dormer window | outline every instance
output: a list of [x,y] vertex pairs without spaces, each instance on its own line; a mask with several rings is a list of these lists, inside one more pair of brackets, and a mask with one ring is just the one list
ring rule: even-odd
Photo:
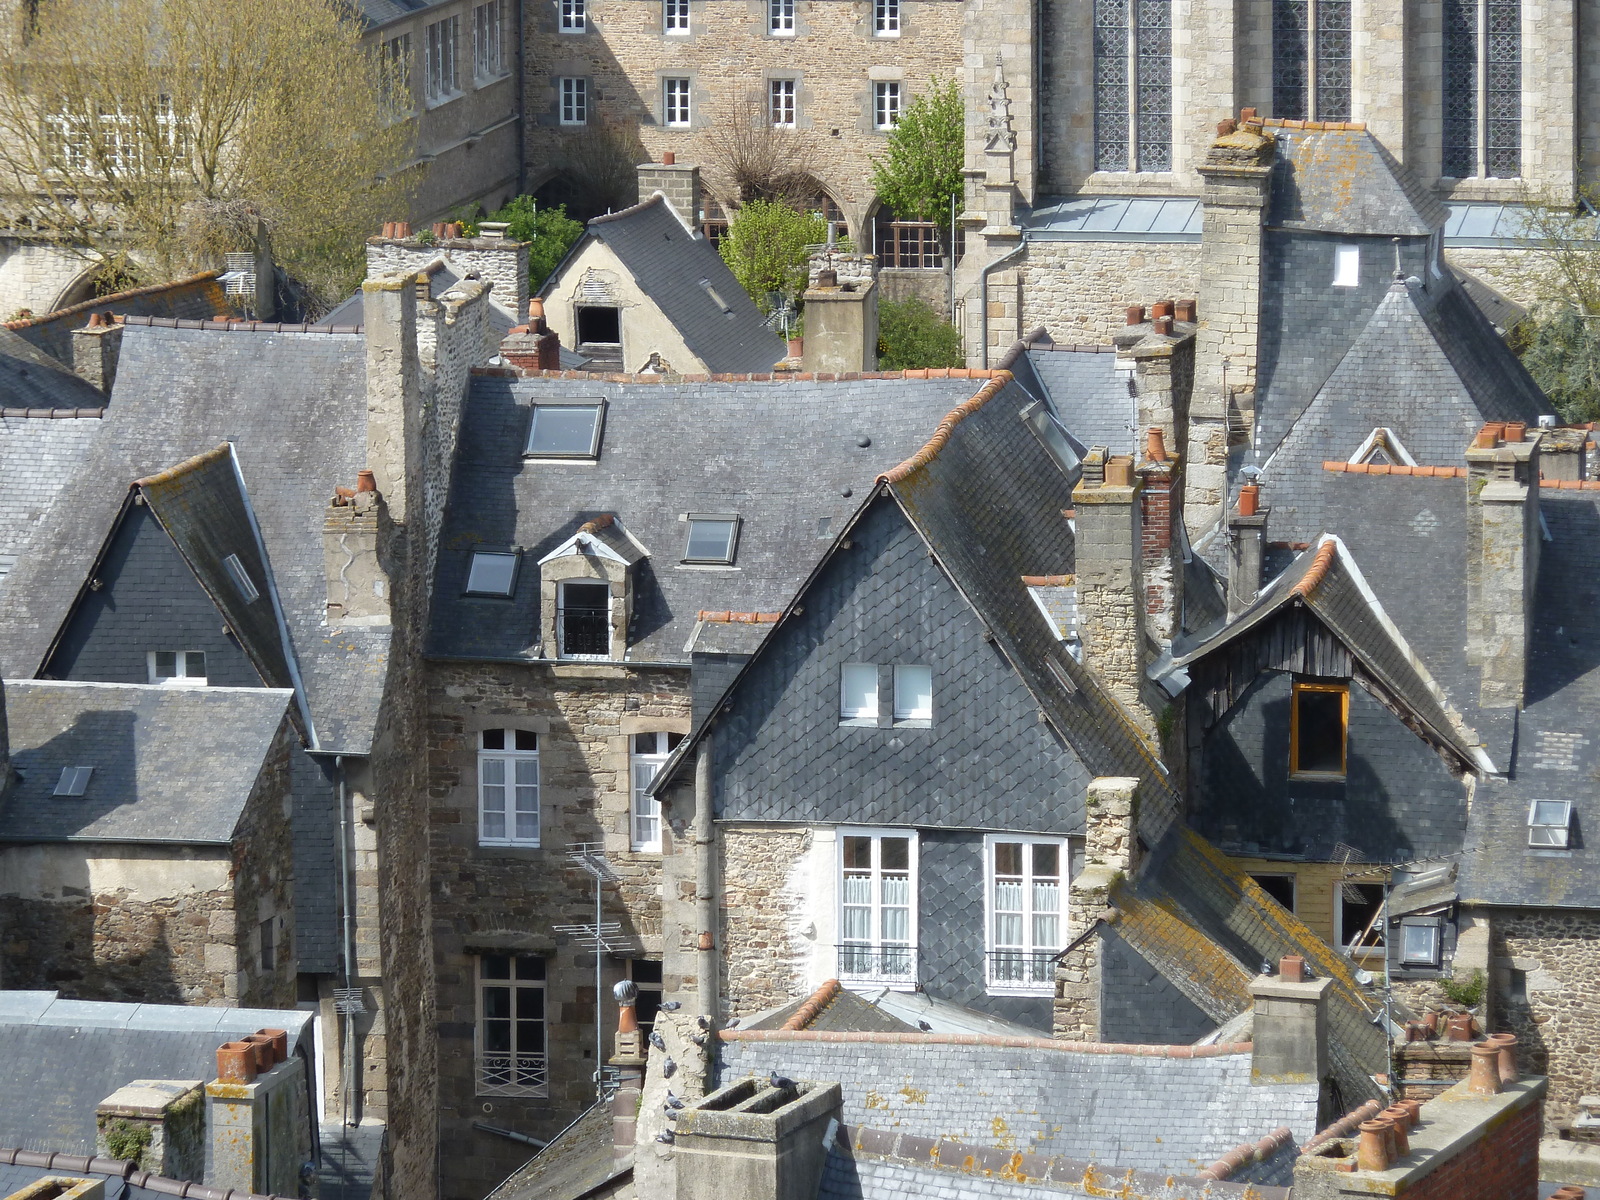
[[202,651],[150,651],[147,659],[149,683],[166,686],[207,686],[206,656]]
[[80,797],[84,796],[94,768],[90,766],[73,766],[63,768],[52,795],[60,797]]
[[683,562],[693,564],[730,564],[734,562],[741,519],[736,515],[703,515],[689,514],[687,520],[689,528]]
[[1290,741],[1290,774],[1302,778],[1342,779],[1346,773],[1349,688],[1344,683],[1295,681],[1292,694]]
[[473,551],[465,592],[469,595],[509,597],[514,590],[519,557],[516,552]]
[[598,458],[605,404],[599,400],[580,404],[538,404],[534,405],[525,455],[536,458]]
[[1528,843],[1530,847],[1564,849],[1570,847],[1571,803],[1566,801],[1540,800],[1531,801],[1528,820],[1529,826]]
[[603,582],[570,580],[562,583],[559,589],[558,635],[560,656],[564,658],[610,658],[611,623],[610,618],[610,586]]
[[230,578],[242,599],[248,604],[259,598],[260,593],[237,554],[228,554],[224,560],[224,566]]
[[540,639],[543,657],[564,659],[621,660],[627,655],[627,635],[633,610],[634,568],[649,555],[647,549],[623,527],[615,514],[601,514],[584,521],[569,538],[540,559]]

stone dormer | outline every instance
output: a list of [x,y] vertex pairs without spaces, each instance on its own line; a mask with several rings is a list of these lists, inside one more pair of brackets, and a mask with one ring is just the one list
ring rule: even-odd
[[586,521],[572,536],[540,560],[540,638],[543,658],[585,661],[620,661],[626,657],[628,632],[634,600],[634,569],[649,553],[625,530],[614,515],[605,514]]

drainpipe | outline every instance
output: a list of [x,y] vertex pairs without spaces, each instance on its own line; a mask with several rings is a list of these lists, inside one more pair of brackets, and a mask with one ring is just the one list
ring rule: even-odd
[[708,729],[697,750],[695,769],[695,811],[692,827],[692,836],[696,851],[696,907],[698,930],[697,970],[699,981],[700,1009],[713,1022],[719,1019],[719,968],[716,944],[718,928],[715,883],[714,843],[715,837],[712,816],[712,739],[715,733]]
[[[343,904],[344,984],[347,989],[354,987],[355,970],[354,945],[354,904],[350,866],[353,849],[353,831],[350,820],[343,755],[335,756],[340,827],[341,888]],[[360,1098],[352,1096],[355,1080],[355,1014],[346,1010],[344,1017],[344,1063],[341,1083],[343,1123],[347,1127],[360,1124]]]
[[988,337],[988,304],[987,297],[988,283],[991,272],[1011,261],[1023,252],[1028,246],[1025,239],[1021,244],[984,267],[980,274],[980,320],[982,359],[982,368],[988,369],[990,359]]

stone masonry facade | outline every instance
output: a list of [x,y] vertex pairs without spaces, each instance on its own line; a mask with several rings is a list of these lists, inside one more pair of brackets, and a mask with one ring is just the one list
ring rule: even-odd
[[721,932],[722,996],[728,1012],[753,1013],[787,1002],[803,991],[805,980],[796,952],[797,928],[807,920],[805,883],[794,878],[811,843],[811,831],[804,827],[724,827],[719,831],[721,848]]
[[1198,295],[1200,278],[1200,247],[1198,243],[1170,243],[1078,241],[1030,241],[1021,269],[1022,328],[1025,332],[1043,325],[1057,344],[1106,344],[1122,329],[1126,307]]

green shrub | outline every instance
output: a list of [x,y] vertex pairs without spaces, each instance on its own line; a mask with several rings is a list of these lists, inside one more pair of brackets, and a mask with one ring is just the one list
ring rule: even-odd
[[1520,348],[1522,362],[1565,421],[1577,423],[1600,418],[1600,334],[1591,318],[1571,304],[1541,306],[1529,319],[1516,326],[1509,340],[1515,350]]
[[1464,981],[1460,979],[1441,980],[1439,985],[1444,994],[1451,1002],[1470,1009],[1475,1008],[1482,1002],[1486,988],[1486,980],[1484,972],[1480,969],[1475,969],[1470,977]]
[[803,213],[785,203],[754,199],[739,209],[719,247],[720,254],[740,284],[765,314],[773,310],[773,293],[794,297],[804,289],[807,276],[807,246],[824,243],[827,235],[826,223],[819,213]]
[[964,360],[959,332],[924,300],[913,298],[908,300],[882,302],[879,309],[879,367],[884,370],[962,367]]
[[506,223],[506,236],[510,239],[529,243],[529,292],[536,293],[583,233],[585,228],[583,223],[567,216],[564,205],[540,206],[531,195],[520,195],[483,220]]

